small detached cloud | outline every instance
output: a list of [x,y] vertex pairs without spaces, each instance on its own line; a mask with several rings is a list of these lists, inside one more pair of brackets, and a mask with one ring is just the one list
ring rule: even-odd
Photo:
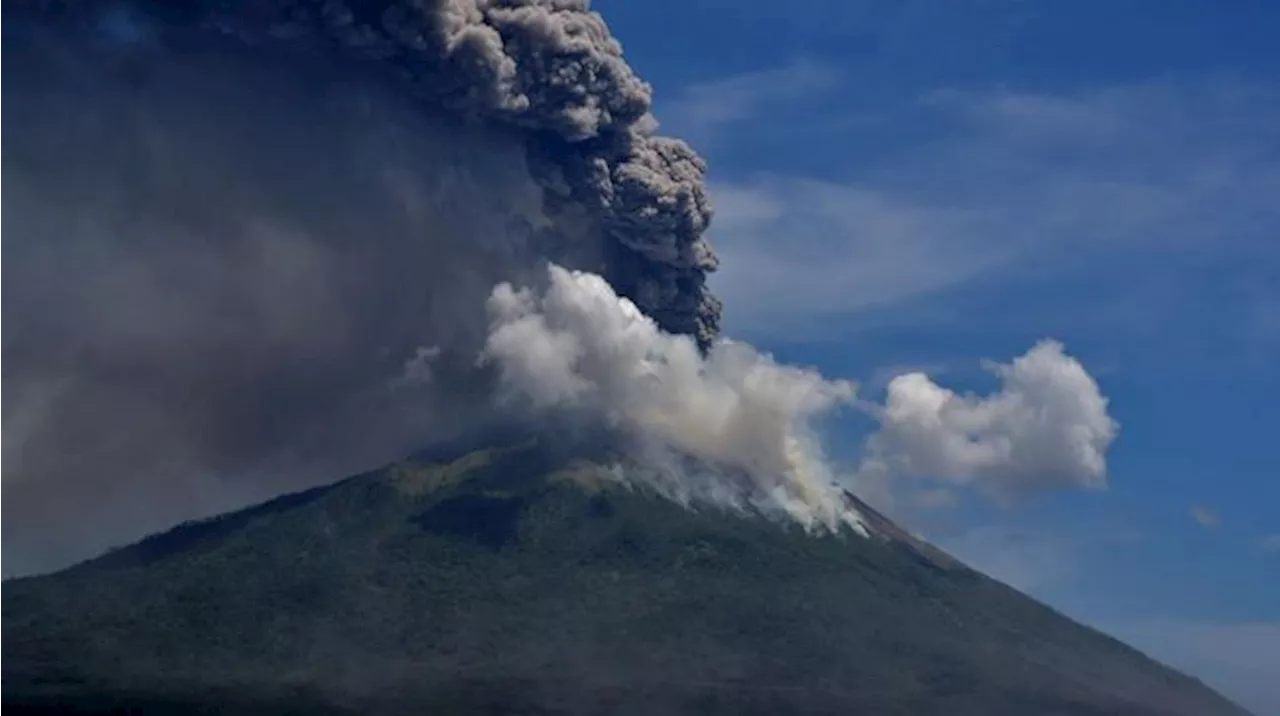
[[868,440],[862,473],[932,479],[979,487],[1003,499],[1030,491],[1064,487],[1103,489],[1107,486],[1106,452],[1118,433],[1119,425],[1108,413],[1108,403],[1091,374],[1056,341],[1044,340],[1010,364],[994,364],[987,367],[1003,382],[999,392],[985,397],[958,394],[935,383],[923,373],[910,373],[894,378],[888,385],[884,407],[874,410],[881,426]]
[[663,123],[677,130],[683,136],[702,138],[727,125],[756,118],[761,109],[791,105],[836,86],[840,79],[839,73],[829,66],[809,60],[801,59],[788,65],[755,71],[687,86],[674,101],[662,107]]
[[1201,505],[1193,505],[1190,509],[1189,513],[1191,517],[1199,526],[1210,529],[1215,528],[1220,525],[1220,518],[1217,512],[1209,507]]

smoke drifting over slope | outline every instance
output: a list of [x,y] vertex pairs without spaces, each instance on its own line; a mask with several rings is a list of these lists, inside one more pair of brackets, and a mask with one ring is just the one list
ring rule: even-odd
[[[3,52],[11,72],[5,84],[4,454],[4,558],[9,575],[57,566],[162,527],[395,460],[429,442],[520,419],[546,424],[601,423],[625,434],[653,470],[641,477],[678,498],[778,510],[814,528],[854,524],[814,432],[813,421],[853,400],[853,385],[777,364],[743,344],[717,341],[720,305],[704,288],[716,258],[701,236],[711,217],[702,161],[685,144],[653,135],[649,88],[632,73],[600,18],[575,0],[529,1],[151,3],[16,2],[6,7]],[[721,469],[701,473],[684,468],[682,455]]]
[[[844,503],[812,428],[813,420],[854,399],[854,385],[844,380],[829,381],[814,371],[780,365],[745,344],[720,341],[704,357],[688,337],[667,334],[598,276],[550,267],[550,287],[542,295],[504,283],[496,287],[488,303],[493,323],[484,357],[499,366],[502,386],[510,394],[527,399],[535,409],[557,409],[592,415],[644,443],[646,463],[661,466],[672,456],[690,455],[720,468],[712,475],[673,468],[680,478],[658,485],[678,499],[702,498],[733,506],[778,509],[807,526],[837,529],[843,523],[861,531],[861,518]],[[726,486],[725,473],[739,476],[744,483],[737,492]]]

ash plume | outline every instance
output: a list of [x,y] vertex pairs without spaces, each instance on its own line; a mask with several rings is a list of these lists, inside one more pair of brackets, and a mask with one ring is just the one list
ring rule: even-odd
[[634,453],[624,480],[642,482],[677,500],[770,512],[815,529],[868,530],[842,489],[864,477],[933,477],[1001,486],[1028,469],[1054,485],[1098,482],[1113,433],[1096,383],[1058,349],[1038,348],[1001,373],[1009,390],[991,401],[960,398],[918,376],[894,380],[861,468],[841,470],[825,458],[819,421],[856,401],[854,384],[777,362],[748,345],[718,338],[720,304],[705,288],[716,257],[702,236],[711,216],[702,161],[685,143],[655,135],[648,87],[634,75],[600,17],[576,0],[49,2],[6,3],[2,50],[5,63],[3,354],[3,539],[6,576],[56,568],[171,525],[387,464],[433,444],[533,424],[544,434],[602,427]]
[[580,2],[12,2],[5,5],[4,280],[4,555],[8,574],[59,565],[183,519],[223,510],[399,457],[428,440],[444,439],[495,419],[486,397],[490,379],[474,362],[486,334],[485,300],[494,284],[542,273],[546,259],[598,273],[668,330],[710,345],[718,330],[719,303],[704,288],[715,256],[701,235],[711,217],[700,158],[682,142],[653,135],[649,87],[634,75],[600,17]]

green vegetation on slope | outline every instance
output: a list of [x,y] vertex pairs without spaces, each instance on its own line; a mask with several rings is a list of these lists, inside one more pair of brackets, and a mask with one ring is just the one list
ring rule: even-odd
[[844,535],[808,536],[795,527],[715,510],[694,511],[609,480],[602,468],[553,454],[530,442],[467,454],[451,462],[410,462],[165,533],[53,576],[6,581],[3,594],[4,705],[31,709],[67,707],[153,713],[322,713],[933,714],[1243,714],[1204,686],[985,577],[905,542]]

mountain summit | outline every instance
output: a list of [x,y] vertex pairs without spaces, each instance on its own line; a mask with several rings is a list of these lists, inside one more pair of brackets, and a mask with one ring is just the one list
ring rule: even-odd
[[20,710],[147,713],[894,714],[1242,716],[1246,713],[1199,683],[960,564],[861,504],[870,537],[853,533],[814,535],[762,516],[685,507],[618,478],[628,467],[579,459],[534,440],[459,455],[428,455],[216,518],[184,525],[56,574],[6,581],[3,606],[3,706]]

